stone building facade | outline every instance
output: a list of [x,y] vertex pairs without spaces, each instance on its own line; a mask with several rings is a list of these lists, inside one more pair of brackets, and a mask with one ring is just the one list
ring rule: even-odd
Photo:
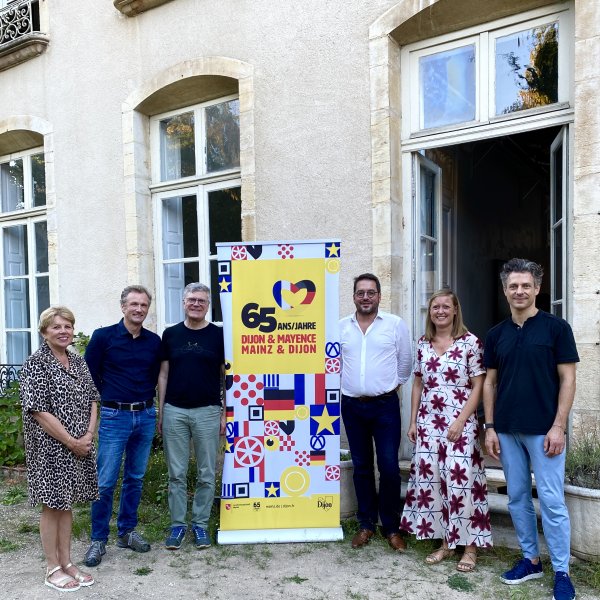
[[[214,243],[219,241],[324,238],[342,238],[341,314],[351,311],[351,277],[372,270],[383,280],[383,306],[405,317],[416,339],[423,329],[423,302],[439,286],[452,285],[461,298],[468,326],[480,336],[507,313],[496,274],[501,263],[515,255],[539,260],[546,268],[541,304],[572,322],[581,358],[573,427],[600,414],[600,201],[595,187],[600,183],[600,5],[584,0],[372,0],[350,4],[342,0],[279,2],[270,0],[103,0],[79,6],[65,0],[0,0],[0,163],[1,363],[17,363],[40,343],[34,328],[38,313],[51,302],[69,305],[78,317],[77,329],[86,332],[117,320],[119,291],[128,283],[141,282],[156,292],[149,326],[159,331],[179,319],[181,287],[190,280],[215,281]],[[213,318],[220,318],[216,295]]]

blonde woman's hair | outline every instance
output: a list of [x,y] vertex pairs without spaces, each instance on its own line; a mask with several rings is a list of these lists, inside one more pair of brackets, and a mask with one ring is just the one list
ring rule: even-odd
[[49,326],[53,323],[55,317],[59,316],[70,322],[73,327],[75,323],[75,316],[71,310],[64,306],[53,306],[44,310],[41,314],[39,319],[38,330],[40,333],[44,333]]
[[455,340],[465,334],[468,330],[463,321],[461,306],[457,296],[451,289],[440,289],[432,294],[429,300],[427,312],[424,337],[429,341],[431,341],[435,335],[436,331],[435,325],[432,323],[430,312],[433,301],[437,298],[442,296],[446,296],[450,297],[454,307],[456,308],[456,313],[454,316],[451,334]]

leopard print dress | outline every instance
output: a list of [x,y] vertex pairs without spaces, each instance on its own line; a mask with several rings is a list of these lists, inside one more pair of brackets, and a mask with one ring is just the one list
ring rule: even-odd
[[89,427],[91,409],[95,410],[99,396],[85,362],[78,354],[68,351],[69,365],[68,371],[54,356],[45,342],[40,348],[25,361],[19,377],[25,442],[29,499],[32,506],[41,503],[56,510],[70,510],[73,503],[95,500],[98,494],[95,447],[86,458],[78,458],[63,444],[45,432],[33,416],[31,412],[48,412],[58,419],[73,438],[83,437]]

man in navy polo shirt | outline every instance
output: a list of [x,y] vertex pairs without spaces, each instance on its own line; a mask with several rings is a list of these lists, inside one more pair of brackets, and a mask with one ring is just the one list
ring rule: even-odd
[[131,549],[138,552],[147,552],[151,547],[135,529],[138,521],[137,512],[141,496],[143,478],[145,474],[155,429],[156,417],[154,400],[160,365],[160,337],[142,326],[149,309],[152,296],[144,286],[134,285],[125,288],[121,295],[121,308],[124,318],[117,324],[95,330],[86,350],[85,358],[94,381],[101,395],[101,412],[97,461],[100,498],[92,504],[92,521],[91,544],[85,555],[85,565],[92,567],[100,564],[108,538],[113,506],[113,496],[124,456],[123,479],[117,523],[118,547]]
[[565,320],[540,310],[534,304],[539,293],[543,274],[541,266],[529,260],[515,258],[505,264],[499,274],[512,316],[491,329],[485,340],[484,364],[487,369],[483,395],[485,414],[485,445],[491,457],[501,460],[506,477],[510,512],[523,555],[513,568],[502,575],[501,580],[507,584],[516,584],[543,576],[537,533],[537,521],[532,499],[531,468],[534,472],[540,505],[543,528],[555,576],[553,600],[572,600],[576,594],[569,577],[570,521],[564,497],[565,434],[575,393],[576,365],[579,359],[571,327]]

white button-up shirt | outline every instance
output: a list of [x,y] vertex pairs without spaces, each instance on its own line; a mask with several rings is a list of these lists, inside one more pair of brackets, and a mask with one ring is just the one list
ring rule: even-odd
[[387,393],[406,382],[410,376],[412,367],[412,351],[408,328],[400,317],[379,310],[373,322],[363,334],[354,314],[339,320],[342,363],[341,390],[344,395],[355,397],[366,396],[375,396]]

